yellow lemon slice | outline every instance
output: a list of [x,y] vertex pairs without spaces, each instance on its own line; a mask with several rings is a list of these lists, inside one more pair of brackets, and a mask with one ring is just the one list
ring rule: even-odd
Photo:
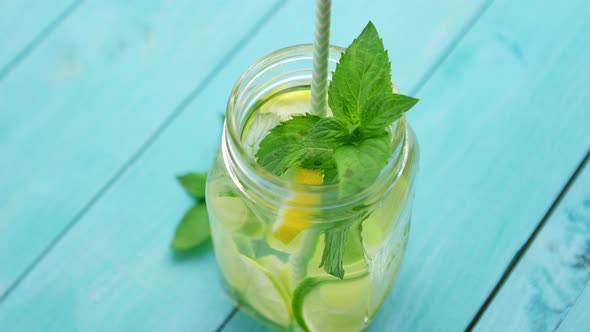
[[[310,217],[318,211],[308,208],[320,202],[320,195],[317,193],[296,193],[286,203],[284,207],[279,211],[278,217],[273,226],[273,235],[282,242],[287,244],[293,240],[299,233],[314,224]],[[299,168],[295,171],[294,182],[299,184],[318,185],[322,183],[322,175],[320,170],[314,170]]]

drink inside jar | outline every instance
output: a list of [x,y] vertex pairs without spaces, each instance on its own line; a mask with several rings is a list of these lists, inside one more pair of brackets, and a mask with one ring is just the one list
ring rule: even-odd
[[[325,243],[324,231],[331,226],[314,207],[321,203],[320,194],[295,192],[289,197],[284,197],[279,208],[268,211],[264,204],[243,196],[225,173],[210,176],[208,187],[208,201],[216,255],[223,276],[225,289],[243,310],[280,330],[339,331],[360,331],[376,312],[387,293],[401,262],[406,243],[409,218],[408,204],[410,167],[403,169],[392,190],[386,193],[357,224],[362,226],[348,232],[343,258],[344,278],[340,279],[329,274],[320,266]],[[298,86],[268,93],[252,107],[242,132],[242,146],[248,155],[254,156],[261,141],[274,126],[294,115],[302,115],[310,112],[310,86]],[[322,176],[319,171],[296,168],[286,172],[282,177],[294,183],[322,185]]]

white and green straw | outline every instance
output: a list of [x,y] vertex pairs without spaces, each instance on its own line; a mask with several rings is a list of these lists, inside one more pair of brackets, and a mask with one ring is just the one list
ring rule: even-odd
[[324,116],[326,112],[327,93],[328,85],[328,67],[329,45],[330,23],[331,0],[317,0],[315,10],[315,24],[313,50],[313,66],[311,88],[311,101],[312,113],[317,115]]

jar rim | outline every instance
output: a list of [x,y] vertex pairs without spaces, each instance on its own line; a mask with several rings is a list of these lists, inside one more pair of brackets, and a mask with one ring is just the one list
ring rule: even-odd
[[[282,60],[293,59],[312,59],[313,44],[300,44],[279,49],[260,58],[245,70],[233,86],[228,101],[222,140],[222,148],[224,156],[229,156],[233,160],[225,160],[225,166],[232,180],[242,192],[246,191],[240,184],[240,175],[246,175],[250,177],[249,186],[264,184],[264,189],[269,190],[276,195],[286,195],[311,192],[320,194],[337,193],[339,188],[338,183],[317,185],[296,183],[274,174],[261,166],[252,156],[247,153],[241,144],[241,128],[240,121],[236,115],[237,109],[236,105],[244,85],[261,75],[267,67]],[[390,126],[392,138],[400,134],[400,150],[396,159],[394,153],[373,183],[355,194],[338,198],[336,202],[322,203],[321,206],[338,207],[353,204],[366,198],[373,193],[378,191],[389,183],[392,187],[396,183],[402,172],[408,156],[408,151],[406,135],[407,128],[404,114]],[[345,49],[338,46],[330,45],[329,52],[329,60],[338,62]],[[393,91],[398,93],[397,86],[392,82]],[[235,169],[227,166],[232,165]]]

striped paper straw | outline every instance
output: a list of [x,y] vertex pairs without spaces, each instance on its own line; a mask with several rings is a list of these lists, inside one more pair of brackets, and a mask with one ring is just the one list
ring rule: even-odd
[[317,0],[315,10],[315,25],[313,51],[313,67],[311,87],[311,101],[312,113],[321,116],[325,116],[326,112],[326,106],[328,82],[328,66],[329,44],[330,22],[331,0]]

